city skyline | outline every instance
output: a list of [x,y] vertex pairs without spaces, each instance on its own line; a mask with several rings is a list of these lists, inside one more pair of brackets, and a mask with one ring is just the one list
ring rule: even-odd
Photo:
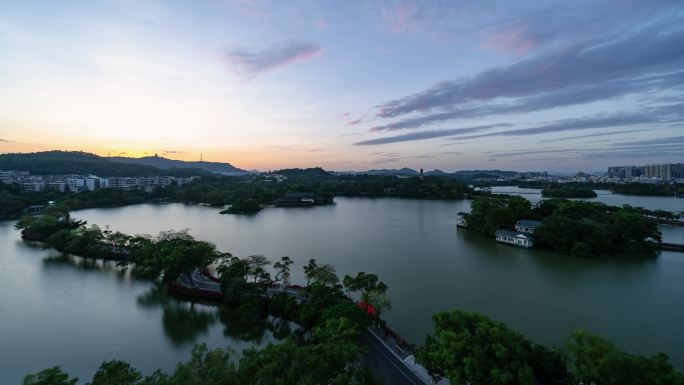
[[248,170],[319,166],[332,170],[363,170],[379,168],[558,170],[602,170],[618,164],[682,163],[684,98],[684,6],[675,1],[546,2],[542,7],[532,2],[391,1],[330,3],[302,2],[296,7],[285,1],[220,0],[199,2],[24,2],[0,6],[0,153],[64,149],[133,157],[158,155],[174,159],[220,161]]

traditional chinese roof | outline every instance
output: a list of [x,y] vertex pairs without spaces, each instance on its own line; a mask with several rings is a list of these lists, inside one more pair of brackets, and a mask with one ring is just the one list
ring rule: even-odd
[[538,227],[542,225],[541,221],[532,220],[522,219],[516,223],[517,226],[526,227],[530,227],[534,228]]

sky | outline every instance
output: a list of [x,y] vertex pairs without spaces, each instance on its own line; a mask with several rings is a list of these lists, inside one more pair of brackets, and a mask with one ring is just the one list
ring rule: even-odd
[[46,1],[0,1],[0,153],[52,150],[80,150],[103,155],[140,157],[156,154],[174,159],[230,162],[239,168],[264,170],[319,166],[333,171],[407,167],[445,170],[484,169],[570,171],[596,171],[614,165],[684,162],[684,1],[598,0],[555,1],[435,0],[314,1],[310,0]]

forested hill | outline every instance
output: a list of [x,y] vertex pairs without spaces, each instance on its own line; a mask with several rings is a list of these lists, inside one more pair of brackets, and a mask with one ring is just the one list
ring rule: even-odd
[[183,161],[156,156],[151,156],[138,158],[118,157],[110,157],[109,160],[119,163],[132,164],[139,164],[156,167],[160,169],[183,168],[189,168],[200,169],[214,173],[219,173],[233,176],[250,174],[249,172],[235,167],[229,163],[198,161]]
[[172,168],[165,170],[147,165],[119,163],[111,161],[106,158],[83,152],[59,151],[47,151],[45,152],[0,154],[0,170],[28,171],[35,175],[54,175],[75,174],[84,175],[93,174],[101,177],[116,176],[159,176],[164,175],[184,177],[196,175],[207,175],[206,171],[197,169],[179,168]]

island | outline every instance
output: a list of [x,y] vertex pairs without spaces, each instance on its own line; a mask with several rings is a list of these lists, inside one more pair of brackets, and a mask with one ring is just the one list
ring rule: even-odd
[[557,198],[593,198],[597,196],[597,195],[592,189],[584,187],[576,186],[566,186],[558,184],[552,184],[543,188],[541,192],[542,197]]
[[576,257],[605,257],[624,258],[634,256],[651,257],[655,255],[657,243],[661,241],[661,235],[656,222],[649,217],[650,211],[629,206],[617,207],[595,202],[577,201],[561,199],[552,199],[544,200],[534,207],[525,198],[509,195],[493,195],[477,198],[473,201],[470,213],[463,215],[469,230],[492,238],[498,241],[528,248],[534,246],[548,249]]

